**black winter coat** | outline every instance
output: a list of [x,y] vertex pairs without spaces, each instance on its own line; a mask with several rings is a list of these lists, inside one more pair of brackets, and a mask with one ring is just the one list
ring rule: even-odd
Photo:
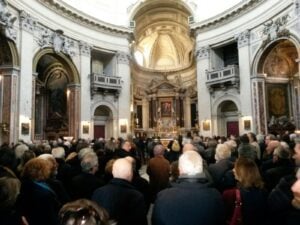
[[210,188],[207,180],[203,178],[186,178],[180,177],[176,183],[172,183],[172,187],[164,190],[158,193],[157,199],[154,204],[152,219],[152,224],[155,225],[220,225],[224,224],[224,206],[221,194],[214,188]]
[[97,189],[92,196],[92,200],[96,202],[101,206],[105,208],[108,212],[111,220],[116,220],[118,223],[118,225],[147,225],[147,218],[146,220],[147,211],[145,201],[143,195],[133,187],[131,183],[123,179],[113,178],[108,184],[102,187]]

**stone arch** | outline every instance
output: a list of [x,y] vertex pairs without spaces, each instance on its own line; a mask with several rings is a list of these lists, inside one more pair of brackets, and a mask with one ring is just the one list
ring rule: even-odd
[[59,61],[63,63],[63,64],[67,70],[68,74],[72,75],[71,76],[69,81],[73,84],[80,84],[80,76],[78,71],[76,67],[72,61],[70,57],[64,54],[59,52],[55,52],[53,48],[46,48],[41,50],[36,53],[33,59],[33,71],[36,73],[39,60],[44,56],[48,54],[59,60]]
[[116,128],[118,123],[117,120],[117,111],[115,107],[109,102],[104,101],[106,102],[98,102],[94,104],[92,108],[93,118],[93,124],[94,124],[93,128],[94,138],[96,139],[100,137],[105,138],[116,137],[117,133],[116,135],[115,126]]
[[113,116],[116,117],[117,115],[117,109],[111,102],[105,101],[98,101],[94,103],[92,107],[93,116],[96,110],[99,106],[105,106],[109,108],[112,112]]
[[56,52],[51,48],[45,48],[36,53],[33,59],[33,74],[37,74],[35,81],[35,88],[34,97],[35,95],[34,116],[34,139],[55,139],[61,136],[71,136],[75,138],[79,138],[80,114],[80,77],[77,69],[70,57],[60,52]]
[[14,42],[11,40],[0,34],[0,39],[1,47],[0,45],[1,52],[5,52],[6,54],[6,60],[2,60],[0,61],[0,65],[2,64],[9,65],[13,67],[18,67],[20,64],[19,56]]
[[299,57],[300,53],[300,40],[296,37],[293,35],[288,36],[290,37],[285,37],[279,38],[271,42],[264,46],[262,46],[259,48],[254,56],[254,58],[253,62],[251,66],[252,76],[257,75],[263,75],[262,63],[270,52],[276,45],[282,41],[288,41],[292,43],[295,47]]
[[[252,68],[252,76],[260,75],[261,79],[255,82],[261,83],[261,90],[263,91],[263,95],[259,95],[257,101],[261,102],[260,106],[257,106],[256,110],[262,112],[266,115],[263,120],[259,122],[262,124],[266,124],[267,132],[280,133],[286,130],[293,131],[294,125],[299,126],[300,124],[299,96],[300,84],[300,80],[295,77],[299,77],[299,64],[297,60],[300,54],[300,39],[291,34],[287,37],[282,37],[275,40],[260,48],[257,52],[253,61]],[[287,124],[283,128],[283,123]]]
[[219,133],[217,134],[226,136],[233,135],[238,136],[240,131],[239,118],[241,113],[240,112],[240,103],[239,99],[232,95],[229,95],[222,97],[215,101],[213,105],[212,114],[213,112],[213,119],[215,123],[215,126],[214,126]]
[[228,94],[219,98],[213,103],[212,108],[212,113],[213,115],[217,115],[218,113],[219,107],[222,102],[228,101],[232,101],[237,107],[239,112],[240,110],[240,104],[241,106],[240,100],[239,98],[232,94]]

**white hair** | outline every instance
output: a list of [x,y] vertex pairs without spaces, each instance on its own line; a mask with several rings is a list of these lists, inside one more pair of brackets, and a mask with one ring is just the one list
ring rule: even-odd
[[186,175],[191,176],[202,173],[203,171],[203,161],[200,155],[195,151],[186,151],[180,156],[178,164],[180,175]]
[[53,153],[51,154],[55,157],[54,158],[62,159],[65,158],[65,149],[62,147],[55,147],[57,148],[53,148],[51,153]]
[[28,146],[24,144],[22,144],[18,145],[15,149],[15,156],[17,159],[21,159],[25,151],[29,150],[29,147]]
[[230,147],[226,144],[218,144],[216,148],[215,158],[217,162],[218,161],[224,159],[226,159],[230,157],[231,156],[231,152]]
[[97,153],[91,152],[87,152],[89,153],[86,153],[83,157],[81,161],[81,167],[83,172],[87,172],[91,171],[91,169],[97,166],[98,166],[98,158],[96,154]]
[[93,149],[92,149],[88,147],[81,149],[78,154],[79,161],[80,160],[82,160],[85,155],[85,154],[89,153],[94,152]]

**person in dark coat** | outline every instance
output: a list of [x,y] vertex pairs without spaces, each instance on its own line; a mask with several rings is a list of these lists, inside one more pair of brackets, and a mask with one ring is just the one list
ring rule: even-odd
[[163,145],[159,144],[154,147],[154,153],[155,157],[149,160],[146,172],[149,176],[150,189],[151,193],[151,202],[155,202],[154,201],[158,192],[168,187],[169,185],[170,168],[170,164],[168,160],[164,158],[164,154],[165,148]]
[[91,197],[94,191],[98,188],[104,185],[104,181],[101,179],[95,176],[96,171],[98,170],[98,159],[97,155],[93,152],[90,152],[85,155],[84,156],[81,162],[81,164],[82,172],[78,175],[73,178],[71,182],[72,186],[71,193],[72,199],[78,199],[82,198],[91,199]]
[[293,173],[289,175],[287,175],[281,178],[279,182],[271,192],[268,197],[268,212],[269,210],[268,224],[276,225],[280,225],[285,223],[287,217],[289,212],[293,209],[292,202],[292,201],[294,197],[293,193],[291,190],[292,185],[296,182],[297,178],[296,177],[296,171],[299,169],[300,165],[300,140],[295,140],[294,154],[293,157],[295,161],[295,169]]
[[122,146],[122,148],[115,151],[115,155],[114,158],[124,158],[129,156],[134,158],[136,163],[136,171],[138,171],[141,167],[141,163],[140,159],[137,158],[135,152],[134,154],[134,149],[132,147],[133,142],[132,144],[130,141],[126,140],[121,144]]
[[272,168],[270,168],[263,173],[263,175],[266,185],[267,190],[271,191],[279,182],[281,178],[287,175],[293,174],[294,169],[294,165],[290,158],[290,151],[286,149],[281,145],[274,150],[273,157],[273,162],[272,160],[273,165]]
[[0,207],[0,217],[1,225],[17,225],[22,224],[22,222],[21,215],[17,212],[15,203],[20,190],[21,183],[20,181],[12,171],[6,167],[4,167],[0,165],[0,202],[1,200]]
[[221,195],[215,188],[210,188],[203,172],[203,164],[201,156],[195,151],[186,151],[179,157],[179,169],[180,175],[176,183],[171,183],[172,187],[164,190],[158,193],[157,198],[154,204],[152,219],[152,225],[220,225],[224,224],[224,207]]
[[233,171],[235,178],[238,182],[237,187],[232,189],[225,190],[223,193],[223,198],[225,203],[226,213],[226,217],[227,221],[230,221],[232,217],[234,211],[236,198],[236,188],[240,191],[241,200],[242,224],[247,225],[265,225],[266,214],[265,211],[267,207],[267,193],[264,187],[263,181],[258,168],[254,160],[249,158],[241,157],[236,160]]
[[293,193],[292,207],[287,214],[285,225],[298,225],[300,220],[300,179],[298,178],[291,188],[291,189]]
[[116,221],[118,225],[147,225],[147,219],[146,217],[147,213],[146,204],[143,195],[132,186],[131,181],[133,176],[133,172],[132,163],[128,160],[124,158],[116,160],[113,165],[112,173],[114,178],[106,185],[102,187],[97,189],[92,196],[92,200],[96,202],[101,206],[107,210],[109,214],[109,219]]
[[58,213],[61,206],[54,191],[51,188],[45,181],[50,177],[51,173],[52,166],[50,162],[41,158],[34,158],[27,162],[22,173],[22,182],[19,196],[16,203],[19,213],[26,218],[28,224],[33,225],[59,225]]
[[226,144],[218,144],[216,150],[215,158],[217,163],[213,163],[208,166],[208,170],[212,177],[214,182],[215,187],[221,192],[226,189],[232,187],[234,187],[236,183],[233,175],[231,172],[232,169],[234,164],[233,163],[230,159],[231,155],[231,151],[228,145]]

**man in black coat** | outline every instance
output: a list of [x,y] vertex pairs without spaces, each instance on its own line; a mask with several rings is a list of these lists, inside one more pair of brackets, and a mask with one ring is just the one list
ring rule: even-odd
[[112,173],[114,178],[106,185],[102,187],[97,189],[92,196],[92,200],[96,202],[107,210],[109,214],[110,220],[115,220],[118,225],[147,225],[147,218],[146,220],[147,211],[145,201],[143,195],[132,186],[131,182],[133,175],[133,171],[132,164],[129,160],[125,158],[121,158],[116,160],[113,165]]
[[81,164],[82,172],[78,175],[74,177],[73,178],[71,182],[71,195],[74,200],[82,198],[85,198],[90,199],[94,191],[105,184],[103,180],[96,176],[95,175],[98,169],[98,158],[97,156],[94,152],[90,152],[85,155],[81,161]]
[[224,207],[221,195],[216,189],[209,187],[209,183],[203,172],[203,165],[201,156],[196,151],[186,151],[179,157],[179,170],[180,176],[176,183],[173,183],[171,188],[162,191],[158,193],[157,199],[154,204],[152,219],[152,225],[220,225],[224,224]]

